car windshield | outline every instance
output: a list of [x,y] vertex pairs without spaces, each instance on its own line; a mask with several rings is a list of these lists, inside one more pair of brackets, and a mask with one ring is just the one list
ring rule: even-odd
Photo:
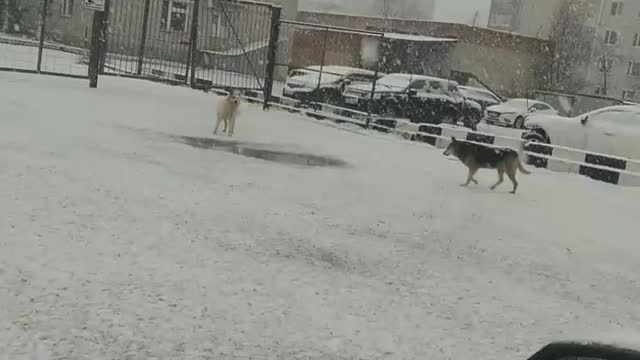
[[532,106],[535,102],[530,100],[524,99],[509,99],[503,103],[504,105],[515,108],[521,108],[525,110]]
[[[616,348],[640,348],[640,109],[622,104],[640,103],[640,0],[0,0],[0,359],[5,360],[477,360],[640,360],[636,353]],[[567,341],[543,355],[531,356],[548,341]],[[573,357],[580,341],[596,348]]]
[[292,72],[290,76],[290,80],[292,79],[295,81],[302,81],[310,83],[317,83],[320,78],[320,83],[333,83],[339,81],[343,78],[343,75],[323,71],[322,73],[318,70],[319,71],[307,70],[306,69]]
[[477,99],[483,101],[495,103],[495,102],[499,102],[501,100],[495,98],[493,95],[480,91],[472,89],[460,87],[460,91],[463,96],[470,98]]
[[405,75],[397,75],[391,74],[393,75],[388,75],[381,78],[377,81],[377,85],[378,84],[385,87],[397,88],[402,89],[409,87],[413,78],[409,76]]

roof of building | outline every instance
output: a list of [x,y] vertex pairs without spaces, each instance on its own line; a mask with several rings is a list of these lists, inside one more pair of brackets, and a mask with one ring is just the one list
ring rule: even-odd
[[416,42],[457,42],[457,39],[449,38],[441,38],[423,35],[417,35],[397,33],[384,33],[384,38],[388,39],[397,40],[411,41]]

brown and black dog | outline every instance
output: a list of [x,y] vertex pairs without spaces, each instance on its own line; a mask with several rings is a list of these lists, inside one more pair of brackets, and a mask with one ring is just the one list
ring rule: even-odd
[[453,155],[459,159],[469,169],[467,180],[462,186],[468,186],[471,182],[478,183],[473,177],[479,169],[497,169],[499,178],[497,183],[490,188],[493,190],[503,183],[505,172],[513,184],[513,189],[512,194],[516,193],[518,186],[518,182],[516,178],[518,170],[526,175],[531,174],[523,166],[518,154],[514,149],[484,146],[479,144],[463,141],[459,141],[452,136],[452,141],[444,152],[445,156]]

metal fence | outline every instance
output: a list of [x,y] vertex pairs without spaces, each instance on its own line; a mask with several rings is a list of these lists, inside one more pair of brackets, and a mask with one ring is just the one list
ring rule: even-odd
[[[106,33],[100,65],[103,74],[131,77],[148,78],[188,84],[194,87],[212,87],[230,89],[253,89],[263,91],[273,84],[269,67],[273,68],[277,35],[274,31],[280,16],[280,8],[274,4],[244,0],[107,0],[105,13]],[[88,77],[89,46],[92,35],[92,11],[82,9],[82,1],[68,1],[38,0],[24,3],[20,11],[22,16],[11,24],[2,24],[0,35],[0,69],[82,77]],[[0,0],[2,4],[14,0]]]
[[111,0],[109,27],[105,58],[104,73],[144,77],[157,77],[180,82],[192,82],[196,85],[211,87],[241,89],[263,89],[265,84],[272,19],[279,14],[279,9],[270,4],[253,2],[210,0],[178,1],[153,0]]
[[[368,112],[367,103],[357,104],[347,104],[342,94],[346,86],[361,83],[371,85],[367,99],[374,95],[377,81],[380,76],[381,57],[379,55],[379,48],[383,42],[384,34],[380,32],[345,28],[321,24],[316,24],[285,20],[280,20],[280,49],[276,64],[276,74],[280,74],[281,82],[274,87],[273,95],[289,97],[299,101],[301,106],[315,106],[320,103],[343,107],[362,112]],[[303,75],[304,83],[286,83],[287,77],[296,74]]]
[[84,62],[88,53],[87,42],[77,41],[72,42],[58,41],[62,33],[60,20],[64,17],[71,19],[74,9],[69,7],[60,9],[55,16],[51,16],[55,9],[51,6],[50,0],[34,1],[21,4],[14,0],[0,0],[1,6],[0,14],[3,14],[0,26],[0,69],[27,72],[37,72],[47,74],[63,74],[68,76],[86,78],[87,74],[87,68]]

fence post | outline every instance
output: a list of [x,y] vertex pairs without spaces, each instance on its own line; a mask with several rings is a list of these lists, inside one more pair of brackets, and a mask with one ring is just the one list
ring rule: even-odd
[[323,38],[323,42],[322,53],[319,75],[317,87],[317,90],[320,90],[322,76],[325,63],[326,59],[326,54],[329,28],[327,27],[326,26]]
[[45,34],[46,30],[46,22],[48,10],[48,0],[42,0],[42,5],[41,12],[42,10],[41,18],[39,36],[38,56],[37,61],[37,72],[40,73],[41,71],[42,60]]
[[196,85],[196,58],[198,46],[197,47],[198,36],[199,18],[199,14],[200,0],[195,0],[194,4],[193,15],[191,26],[191,33],[189,45],[189,57],[186,70],[185,79],[189,76],[189,68],[191,68],[190,79],[190,86],[195,89]]
[[108,29],[109,25],[110,6],[111,0],[105,0],[104,7],[105,5],[105,9],[103,13],[102,26],[100,30],[100,53],[99,70],[98,68],[100,74],[104,74],[104,71],[107,54]]
[[371,116],[373,101],[375,96],[376,86],[378,79],[380,67],[381,57],[380,51],[382,44],[384,40],[384,34],[379,38],[378,51],[375,72],[374,76],[374,80],[372,84],[371,92],[369,100],[367,103],[367,111],[366,128],[370,128]]
[[279,36],[280,36],[280,29],[281,7],[271,7],[271,28],[268,49],[264,90],[264,102],[263,107],[266,111],[268,107],[268,103],[271,99],[275,74],[277,53]]
[[138,61],[136,73],[139,77],[142,74],[144,57],[147,35],[151,0],[145,0],[143,16],[143,21],[139,51]]
[[[93,11],[93,18],[90,49],[89,62],[89,84],[90,88],[97,88],[98,80],[98,76],[100,72],[101,63],[104,64],[102,61],[104,57],[103,55],[106,33],[106,26],[105,15],[106,11]],[[108,2],[107,0],[105,7]]]

